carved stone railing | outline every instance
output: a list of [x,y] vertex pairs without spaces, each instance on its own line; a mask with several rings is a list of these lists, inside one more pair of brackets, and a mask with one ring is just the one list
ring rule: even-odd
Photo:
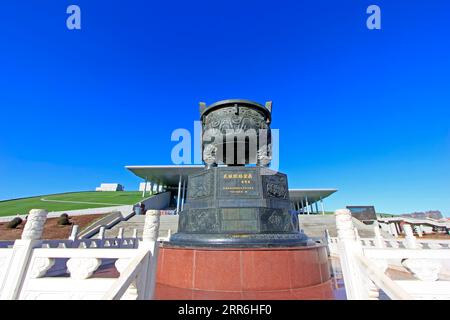
[[135,238],[122,238],[120,232],[117,238],[84,239],[45,241],[40,240],[44,223],[46,219],[46,210],[31,210],[21,240],[16,240],[12,248],[0,248],[0,299],[152,299],[154,294],[156,267],[158,248],[157,234],[159,227],[159,212],[155,210],[148,210],[146,217],[143,240],[139,241]]
[[170,229],[167,230],[167,235],[164,237],[158,237],[158,241],[163,242],[170,242],[170,239],[172,235],[172,230]]
[[[407,238],[411,240],[408,240],[413,243],[415,242],[415,248],[420,249],[450,249],[450,240],[440,239],[425,239],[417,238],[413,236],[409,236],[405,238],[387,239],[383,238],[379,232],[379,228],[375,224],[374,229],[376,236],[372,238],[358,238],[362,246],[366,248],[384,248],[403,249],[408,248]],[[326,236],[325,238],[327,242],[331,255],[337,256],[339,254],[337,245],[339,241],[338,237],[334,237]],[[408,228],[407,224],[405,228]]]
[[132,300],[134,296],[142,295],[146,288],[142,288],[136,284],[146,281],[142,278],[149,272],[148,268],[149,256],[149,251],[143,251],[138,255],[129,263],[116,262],[116,266],[120,273],[119,279],[113,283],[111,287],[102,298],[105,300],[118,300],[124,297]]
[[405,222],[409,224],[419,224],[430,225],[438,227],[443,227],[450,228],[450,222],[448,221],[441,221],[429,218],[425,218],[425,219],[421,218],[403,217],[392,217],[388,218],[378,218],[378,221],[382,223],[389,223],[394,221],[399,222]]
[[[138,244],[137,232],[134,232],[133,237],[123,237],[123,228],[119,229],[117,237],[113,238],[105,238],[105,227],[103,226],[97,238],[84,238],[79,236],[78,225],[74,225],[68,239],[45,240],[41,240],[42,248],[137,248]],[[12,248],[14,245],[14,241],[0,241],[0,248]],[[166,241],[165,237],[161,241]]]
[[[137,238],[132,237],[123,239],[115,238],[93,239],[66,240],[41,240],[41,248],[137,248],[139,242]],[[0,241],[0,248],[12,248],[14,245],[14,241]],[[160,240],[165,241],[165,237]]]
[[[445,264],[450,262],[450,251],[445,240],[417,240],[414,236],[410,225],[404,225],[405,239],[386,240],[381,237],[378,226],[375,226],[375,237],[370,239],[364,238],[359,238],[357,232],[352,223],[350,210],[336,210],[336,224],[338,232],[338,238],[327,237],[330,254],[339,257],[341,264],[347,296],[348,299],[378,299],[380,288],[392,299],[450,299],[450,281],[445,281],[445,275],[441,272]],[[404,272],[409,273],[408,280],[393,279],[387,276],[386,272],[397,260]]]

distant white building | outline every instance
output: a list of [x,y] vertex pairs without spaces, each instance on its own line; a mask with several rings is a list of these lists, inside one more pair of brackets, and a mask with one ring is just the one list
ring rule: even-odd
[[143,192],[145,192],[143,191],[152,193],[155,192],[160,192],[164,190],[165,189],[164,186],[156,184],[157,183],[147,182],[148,183],[143,182],[139,184],[139,191]]
[[100,185],[101,186],[96,188],[96,191],[103,192],[109,192],[124,191],[124,187],[120,184],[114,183],[103,183]]
[[154,190],[156,186],[157,185],[150,182],[144,183],[146,182],[143,182],[139,184],[139,191],[141,191],[141,192],[145,190],[145,191],[149,192],[150,191],[154,191]]

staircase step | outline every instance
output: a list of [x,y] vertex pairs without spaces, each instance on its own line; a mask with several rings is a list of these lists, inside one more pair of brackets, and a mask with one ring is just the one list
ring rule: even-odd
[[[323,238],[325,234],[325,230],[328,229],[331,236],[337,236],[336,224],[334,215],[299,215],[300,228],[310,237],[317,238]],[[145,219],[145,215],[140,215],[138,216],[134,216],[127,221],[123,221],[105,232],[105,237],[116,237],[118,233],[119,228],[124,228],[124,237],[132,237],[134,229],[138,229],[138,237],[142,237],[142,235]],[[178,229],[178,215],[165,215],[160,217],[160,223],[159,236],[163,237],[167,236],[168,230],[170,229],[173,235]],[[353,222],[361,238],[369,238],[374,237],[373,225],[366,225],[353,218]],[[392,237],[382,230],[383,237],[388,238]]]

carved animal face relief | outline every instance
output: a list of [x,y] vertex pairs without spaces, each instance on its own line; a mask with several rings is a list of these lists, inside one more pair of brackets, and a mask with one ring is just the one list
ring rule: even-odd
[[203,158],[204,162],[210,165],[216,163],[217,163],[217,146],[212,143],[207,145],[206,145],[203,152]]
[[264,145],[260,147],[257,154],[258,164],[262,165],[263,166],[268,166],[272,160],[272,150],[271,145],[267,146],[268,145]]
[[282,175],[269,175],[265,176],[265,182],[266,186],[267,196],[277,198],[287,199],[288,198],[288,194],[287,181],[286,177]]
[[207,210],[199,210],[197,211],[196,220],[196,228],[203,231],[207,230],[210,231],[217,231],[219,230],[219,226],[217,218],[217,216]]
[[[221,163],[230,164],[256,164],[262,166],[268,166],[272,157],[271,153],[270,120],[270,111],[265,109],[257,104],[253,105],[246,102],[237,101],[234,103],[225,103],[219,107],[217,104],[211,111],[205,111],[202,118],[203,138],[203,161],[208,165]],[[247,155],[238,156],[236,160],[231,156],[218,155],[216,152],[226,150],[225,145],[228,147],[236,142],[235,138],[239,142],[234,145],[234,152],[229,154],[237,154],[238,151],[242,152],[239,146],[245,145]],[[260,132],[263,128],[265,132]],[[259,137],[263,134],[264,138]]]

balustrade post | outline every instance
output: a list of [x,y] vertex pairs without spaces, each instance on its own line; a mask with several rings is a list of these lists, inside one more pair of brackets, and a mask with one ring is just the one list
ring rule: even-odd
[[[411,271],[419,280],[426,281],[436,281],[439,277],[439,273],[442,268],[442,264],[438,261],[428,260],[418,258],[420,259],[407,259],[402,261],[402,265]],[[403,227],[405,234],[406,247],[409,249],[419,249],[420,247],[415,236],[414,236],[411,225],[407,224],[404,224]]]
[[420,236],[420,238],[423,237],[423,235],[421,225],[416,225],[414,228],[419,238]]
[[327,253],[329,257],[333,251],[334,254],[334,248],[331,247],[334,245],[331,241],[329,231],[328,229],[325,229],[325,233],[324,238],[325,238],[325,242],[327,245]]
[[358,241],[362,243],[361,240],[361,238],[358,231],[356,227],[355,228],[353,224],[353,228],[355,235],[355,239]]
[[413,233],[412,228],[410,224],[404,224],[403,227],[403,229],[405,233],[405,242],[406,248],[411,249],[418,249],[419,247],[416,238]]
[[325,229],[325,239],[328,244],[330,241],[330,234],[328,229]]
[[160,219],[160,210],[148,210],[146,214],[143,233],[143,240],[139,242],[139,248],[149,251],[149,263],[144,263],[141,274],[138,280],[138,290],[140,293],[138,299],[148,300],[153,299],[154,295],[156,280],[156,271],[159,248],[159,244],[157,240],[159,235]]
[[[386,244],[384,239],[381,234],[380,228],[378,222],[375,222],[374,229],[374,233],[375,235],[374,240],[374,244],[376,248],[386,248]],[[386,259],[376,259],[378,260],[374,260],[374,261],[377,266],[382,272],[386,271],[388,267],[388,263]],[[369,287],[373,289],[372,290],[369,294],[370,295],[374,295],[378,300],[379,295],[376,291],[374,286],[370,285]]]
[[69,240],[74,241],[76,240],[78,236],[79,226],[77,225],[73,225],[70,236],[69,235]]
[[388,224],[389,227],[392,235],[395,237],[398,237],[398,233],[395,225],[395,222],[392,222]]
[[368,289],[366,285],[367,281],[364,280],[356,255],[363,255],[363,252],[361,242],[357,239],[353,224],[350,210],[346,209],[340,209],[335,212],[336,220],[336,225],[339,239],[338,243],[339,253],[347,298],[347,299],[351,300],[368,299]]
[[123,227],[119,228],[118,233],[118,234],[117,238],[119,239],[123,239],[124,235],[124,229]]
[[[351,213],[348,209],[336,210],[336,223],[338,231],[338,244],[339,252],[347,296],[348,300],[363,299],[378,299],[379,295],[379,289],[363,270],[357,257],[364,254],[362,244],[357,231],[353,224]],[[387,266],[385,261],[373,261],[377,268],[384,272]]]
[[374,229],[375,239],[375,246],[378,248],[385,248],[385,241],[381,234],[381,232],[378,223],[375,223]]
[[106,230],[105,226],[101,226],[99,230],[98,239],[103,240],[104,240],[105,236],[105,228]]
[[132,238],[136,239],[137,237],[138,239],[138,231],[135,227],[135,229],[133,229],[133,233]]
[[14,300],[19,298],[21,287],[27,272],[27,268],[31,258],[33,249],[42,245],[41,239],[48,212],[46,210],[34,209],[29,212],[21,237],[21,239],[14,242],[12,255],[4,278],[5,280],[3,284],[0,283],[3,287],[0,293],[0,300]]

